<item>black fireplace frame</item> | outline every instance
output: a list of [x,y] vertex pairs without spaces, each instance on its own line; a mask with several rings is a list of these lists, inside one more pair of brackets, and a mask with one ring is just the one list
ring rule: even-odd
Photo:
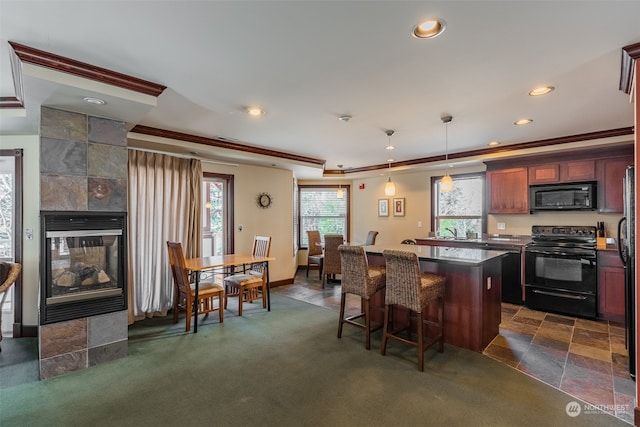
[[[127,212],[82,211],[40,211],[41,236],[40,291],[40,324],[42,325],[126,310],[128,301],[127,292],[127,216]],[[50,281],[51,259],[51,253],[48,249],[47,232],[52,231],[85,230],[97,230],[122,229],[122,238],[118,240],[119,244],[118,250],[121,254],[118,267],[118,273],[122,287],[122,294],[90,298],[52,304],[47,303],[51,287]]]

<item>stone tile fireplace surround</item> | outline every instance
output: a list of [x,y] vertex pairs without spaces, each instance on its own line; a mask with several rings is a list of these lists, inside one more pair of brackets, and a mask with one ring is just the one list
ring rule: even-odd
[[[40,210],[45,211],[70,211],[77,212],[92,211],[127,212],[127,132],[126,123],[42,106],[41,113],[40,146]],[[86,317],[39,326],[40,379],[45,379],[128,356],[127,309],[115,312]]]

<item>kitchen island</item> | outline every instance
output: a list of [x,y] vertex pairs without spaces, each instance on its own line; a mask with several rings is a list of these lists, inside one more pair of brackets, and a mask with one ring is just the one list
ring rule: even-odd
[[[370,265],[384,265],[383,250],[388,249],[410,251],[417,254],[422,271],[446,276],[445,293],[444,330],[445,342],[460,347],[480,352],[498,335],[501,318],[501,276],[502,258],[506,256],[506,252],[468,248],[409,245],[374,245],[364,247]],[[384,306],[384,295],[381,291],[373,297],[372,301],[375,306]],[[371,314],[374,320],[381,321],[382,317],[379,313]],[[435,316],[435,306],[429,316]],[[399,312],[396,318],[402,318],[403,314]]]

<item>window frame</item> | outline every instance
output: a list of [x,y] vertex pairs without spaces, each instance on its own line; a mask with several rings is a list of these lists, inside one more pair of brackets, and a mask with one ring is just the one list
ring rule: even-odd
[[345,240],[350,242],[351,205],[351,186],[348,184],[305,184],[307,185],[298,184],[297,193],[298,191],[297,204],[298,236],[298,245],[299,249],[307,250],[309,245],[303,245],[303,240],[306,236],[306,230],[302,230],[303,221],[302,210],[302,198],[301,193],[308,190],[315,189],[320,191],[330,189],[337,191],[340,187],[345,191],[344,196],[346,200],[345,229]]
[[463,180],[476,177],[482,181],[481,214],[477,216],[476,215],[464,216],[451,216],[441,217],[437,214],[439,203],[439,197],[440,193],[439,188],[440,183],[444,175],[431,177],[431,229],[434,234],[438,232],[437,226],[439,218],[472,219],[480,218],[481,222],[481,233],[484,234],[487,232],[487,227],[486,178],[486,172],[472,172],[462,174],[450,175],[454,183],[454,187],[457,180]]

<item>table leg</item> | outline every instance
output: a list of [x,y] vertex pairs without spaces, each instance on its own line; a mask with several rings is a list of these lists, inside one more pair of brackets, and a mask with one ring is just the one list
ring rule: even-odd
[[194,312],[195,316],[194,321],[194,333],[197,333],[198,317],[198,305],[199,307],[198,298],[199,288],[200,272],[196,270],[195,283],[195,303]]
[[269,270],[269,264],[267,260],[265,267],[266,271],[266,282],[267,292],[267,303],[268,311],[270,311],[270,289]]

